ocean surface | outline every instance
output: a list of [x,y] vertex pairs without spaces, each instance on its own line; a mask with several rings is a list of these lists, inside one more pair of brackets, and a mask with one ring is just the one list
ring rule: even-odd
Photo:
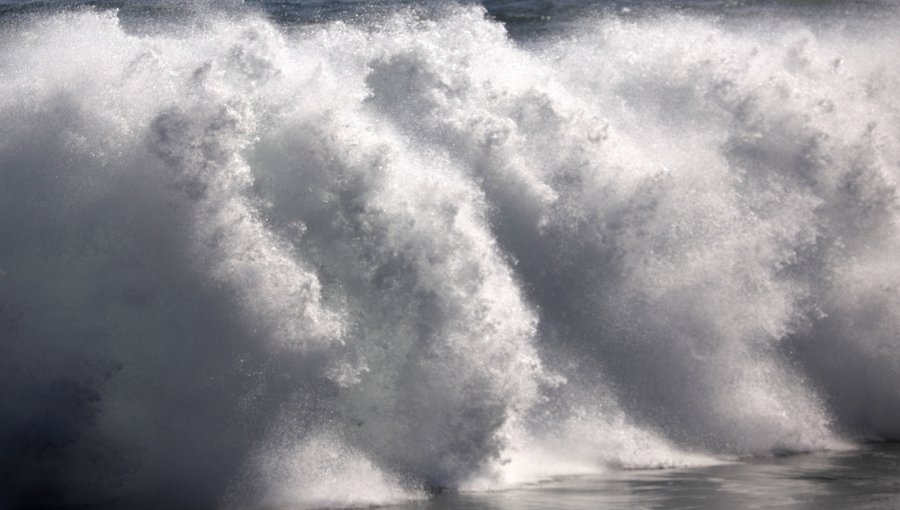
[[900,263],[900,5],[895,1],[689,1],[281,2],[235,1],[0,1],[0,508],[292,509],[385,506],[395,508],[898,508],[900,500]]
[[491,492],[439,494],[427,500],[388,507],[399,510],[449,510],[453,509],[478,510],[561,509],[571,510],[592,509],[618,510],[651,509],[749,509],[816,510],[847,509],[880,510],[900,507],[900,446],[891,444],[865,447],[849,452],[826,452],[757,459],[706,467],[656,470],[621,470],[598,474],[568,477]]

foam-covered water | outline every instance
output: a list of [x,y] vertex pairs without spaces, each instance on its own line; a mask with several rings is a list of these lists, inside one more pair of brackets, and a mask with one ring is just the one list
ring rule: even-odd
[[557,476],[625,468],[693,466],[782,453],[847,448],[860,441],[900,439],[900,285],[897,181],[900,169],[900,41],[891,4],[850,11],[770,7],[730,16],[726,10],[582,10],[548,34],[516,39],[481,6],[385,8],[313,23],[274,22],[261,7],[195,5],[125,17],[126,8],[14,9],[0,20],[0,389],[0,506],[28,501],[52,504],[365,506],[421,498],[437,486],[481,491]]

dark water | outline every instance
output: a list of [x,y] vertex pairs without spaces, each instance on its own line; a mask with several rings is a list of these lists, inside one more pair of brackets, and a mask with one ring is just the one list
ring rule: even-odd
[[897,505],[900,420],[900,15],[894,1],[679,1],[302,2],[174,1],[0,2],[0,508],[302,508],[406,505],[399,508],[891,508]]
[[848,21],[861,18],[877,18],[897,7],[895,0],[865,0],[850,2],[839,0],[596,0],[495,0],[450,2],[435,0],[319,0],[297,1],[261,0],[233,0],[190,2],[174,0],[155,1],[147,0],[2,0],[0,4],[0,16],[83,8],[116,9],[124,21],[183,21],[198,5],[229,10],[246,9],[262,11],[275,22],[286,25],[323,23],[338,20],[363,20],[405,8],[439,11],[448,5],[482,6],[488,17],[503,24],[512,37],[525,39],[533,37],[565,34],[567,30],[584,25],[585,20],[601,15],[637,19],[642,17],[672,14],[726,18],[764,15],[779,18],[815,18],[821,21],[836,17]]
[[611,510],[646,509],[684,510],[693,509],[762,509],[775,508],[789,510],[842,509],[886,510],[900,507],[900,444],[868,445],[856,451],[806,454],[691,469],[643,471],[618,471],[605,474],[562,479],[494,493],[464,494],[441,494],[428,502],[392,507],[399,509],[489,509],[496,510],[519,509],[607,509]]

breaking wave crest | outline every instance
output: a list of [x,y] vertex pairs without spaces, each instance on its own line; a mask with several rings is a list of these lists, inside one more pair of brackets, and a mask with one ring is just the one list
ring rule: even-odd
[[482,490],[558,475],[625,467],[676,467],[752,456],[842,447],[854,441],[900,439],[900,288],[897,180],[900,176],[899,38],[887,21],[860,26],[753,18],[742,21],[660,13],[645,17],[597,15],[552,38],[515,43],[480,7],[409,11],[286,28],[248,10],[199,11],[179,27],[124,26],[114,10],[74,10],[7,21],[0,39],[0,348],[0,472],[8,499],[243,505],[359,506],[418,498],[435,486]]

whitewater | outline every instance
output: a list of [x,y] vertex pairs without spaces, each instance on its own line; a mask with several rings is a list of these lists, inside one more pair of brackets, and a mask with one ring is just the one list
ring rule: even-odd
[[121,504],[136,506],[314,508],[397,504],[444,490],[493,491],[554,477],[648,468],[691,468],[804,452],[851,450],[870,441],[900,441],[900,35],[896,5],[870,3],[851,11],[774,5],[742,9],[590,8],[547,32],[522,38],[482,5],[391,5],[303,22],[280,19],[261,4],[171,4],[125,16],[128,6],[0,7],[0,506]]

